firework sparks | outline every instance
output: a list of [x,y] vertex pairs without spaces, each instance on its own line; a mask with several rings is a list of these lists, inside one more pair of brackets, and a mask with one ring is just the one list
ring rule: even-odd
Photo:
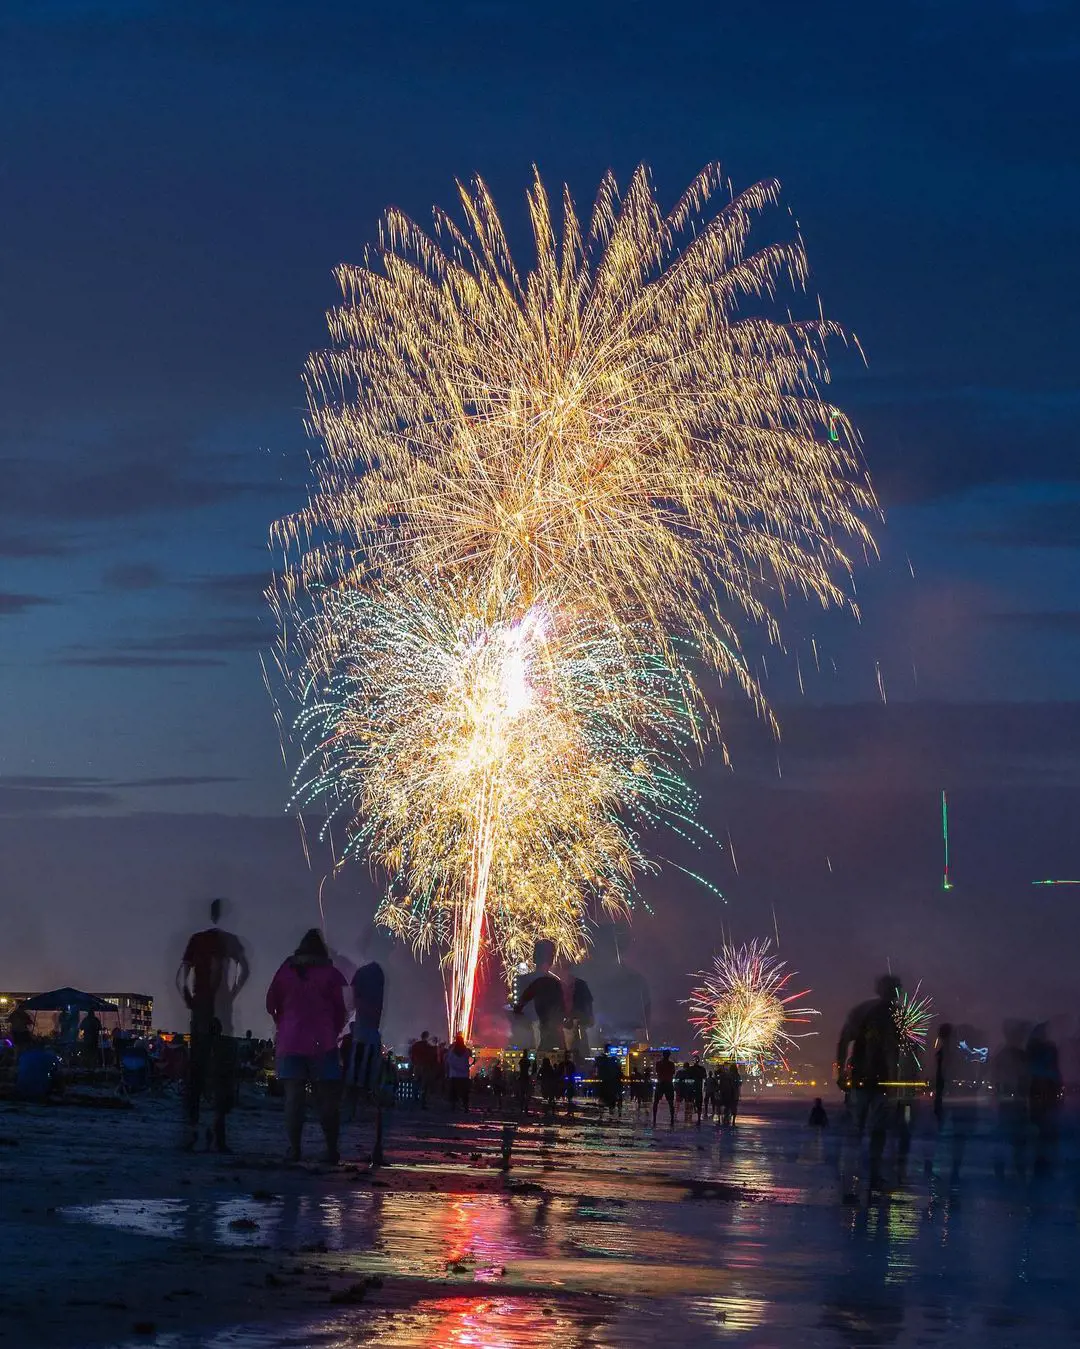
[[568,956],[582,955],[582,929],[591,898],[615,912],[628,906],[634,875],[649,866],[638,845],[636,827],[663,818],[692,822],[696,798],[678,773],[680,759],[695,737],[690,698],[667,663],[641,649],[628,663],[625,631],[616,641],[586,618],[577,620],[533,606],[520,619],[483,623],[461,598],[424,588],[377,599],[361,591],[336,591],[312,623],[326,630],[311,640],[321,653],[332,643],[334,676],[326,685],[314,680],[297,728],[307,751],[297,772],[297,805],[328,798],[349,817],[349,852],[364,852],[383,861],[392,878],[382,921],[423,948],[434,944],[450,949],[452,1024],[471,1022],[474,971],[486,922],[507,967],[527,957],[536,937],[551,937]]
[[[537,261],[528,276],[518,273],[484,183],[460,188],[464,227],[437,212],[435,238],[395,211],[386,216],[376,263],[338,270],[345,303],[329,316],[334,348],[308,362],[309,426],[322,445],[308,507],[276,529],[289,557],[279,594],[284,666],[302,692],[308,769],[300,774],[302,801],[323,794],[353,814],[351,836],[392,878],[384,918],[422,943],[436,939],[450,952],[452,1028],[468,1031],[477,961],[489,918],[501,950],[523,946],[523,933],[555,930],[563,950],[578,950],[587,895],[623,903],[645,861],[632,830],[642,816],[685,819],[687,799],[672,766],[673,747],[699,749],[717,728],[695,670],[732,680],[769,716],[763,694],[740,651],[739,626],[749,621],[779,640],[776,612],[792,592],[855,608],[844,582],[856,555],[873,549],[864,517],[874,506],[850,422],[820,395],[826,341],[841,330],[823,320],[800,323],[750,315],[751,301],[785,282],[803,286],[807,270],[801,240],[747,250],[752,220],[778,197],[773,183],[714,206],[723,179],[715,166],[706,169],[665,217],[641,168],[624,194],[606,177],[587,230],[564,194],[560,240],[539,178],[528,197]],[[407,656],[398,672],[391,641],[405,632]]]
[[[921,1069],[922,1055],[925,1048],[930,1024],[934,1015],[933,999],[928,995],[921,993],[921,980],[912,992],[902,991],[893,1009],[893,1018],[900,1035],[902,1054],[913,1060],[915,1070]],[[901,1070],[906,1071],[912,1064],[901,1062]]]
[[693,976],[700,981],[689,997],[690,1020],[712,1053],[724,1059],[757,1066],[776,1056],[787,1066],[787,1054],[796,1048],[799,1040],[817,1032],[795,1032],[793,1027],[806,1024],[819,1013],[812,1008],[791,1006],[809,994],[809,989],[789,993],[788,987],[794,975],[783,961],[770,954],[770,942],[756,940],[739,947],[726,943],[714,959],[713,970]]

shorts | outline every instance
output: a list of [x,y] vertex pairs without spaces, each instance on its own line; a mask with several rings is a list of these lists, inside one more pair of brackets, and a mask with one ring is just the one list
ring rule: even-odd
[[341,1074],[340,1055],[335,1049],[320,1055],[285,1054],[278,1057],[276,1063],[276,1073],[280,1081],[303,1080],[314,1082],[331,1082],[340,1080]]
[[347,1085],[369,1092],[374,1091],[379,1084],[382,1066],[382,1045],[380,1033],[374,1030],[358,1030],[354,1029],[346,1077]]

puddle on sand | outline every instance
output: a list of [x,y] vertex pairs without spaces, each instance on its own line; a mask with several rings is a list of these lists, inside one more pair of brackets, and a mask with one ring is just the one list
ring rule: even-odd
[[[1028,1342],[1049,1349],[1080,1344],[1080,1288],[1075,1281],[1080,1235],[1066,1192],[1023,1192],[994,1183],[989,1149],[976,1149],[961,1200],[931,1193],[922,1181],[888,1201],[853,1209],[839,1204],[833,1157],[807,1149],[802,1126],[758,1128],[749,1119],[737,1139],[606,1135],[607,1154],[577,1127],[552,1142],[550,1129],[535,1129],[521,1151],[527,1163],[511,1177],[540,1180],[540,1191],[428,1192],[393,1188],[395,1168],[387,1168],[388,1188],[284,1196],[263,1204],[249,1197],[104,1204],[64,1211],[66,1219],[208,1248],[256,1245],[278,1250],[327,1249],[346,1272],[388,1276],[362,1305],[264,1326],[158,1335],[155,1349],[351,1349],[360,1345],[395,1345],[405,1349],[634,1346],[668,1342],[778,1349],[1012,1349]],[[453,1141],[455,1170],[467,1173],[466,1148],[492,1146],[499,1126],[471,1122]],[[557,1169],[541,1172],[533,1165],[540,1151],[552,1151]],[[417,1161],[432,1160],[431,1141],[415,1140]],[[410,1141],[401,1137],[394,1160],[405,1161]]]
[[[572,1349],[587,1345],[592,1349],[628,1349],[666,1341],[671,1330],[693,1331],[695,1344],[711,1345],[729,1342],[723,1314],[710,1307],[711,1325],[678,1315],[666,1301],[629,1303],[604,1297],[567,1301],[549,1297],[471,1296],[426,1297],[407,1307],[374,1308],[336,1317],[313,1319],[301,1325],[238,1329],[206,1335],[164,1334],[152,1341],[155,1349],[355,1349],[359,1346],[392,1346],[396,1349]],[[753,1317],[743,1319],[729,1299],[733,1328],[745,1329],[758,1323]],[[133,1342],[111,1349],[138,1349]]]

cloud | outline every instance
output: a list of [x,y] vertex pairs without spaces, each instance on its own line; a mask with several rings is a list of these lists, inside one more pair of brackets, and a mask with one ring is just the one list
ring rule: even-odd
[[45,461],[16,458],[0,458],[0,480],[5,484],[1,509],[4,515],[70,524],[102,523],[151,513],[188,511],[229,501],[254,489],[252,484],[192,474],[192,465],[175,464],[168,460],[144,461],[133,460],[97,465],[78,455],[66,460]]
[[61,665],[73,667],[127,669],[183,668],[202,668],[219,667],[225,664],[223,660],[206,657],[159,656],[134,655],[120,652],[80,656],[66,656],[59,661]]
[[1069,500],[1028,505],[1014,512],[1008,519],[968,534],[967,538],[974,542],[1005,547],[1080,548],[1080,501]]
[[57,539],[43,537],[37,538],[21,534],[0,533],[0,557],[11,559],[34,559],[58,557],[63,556],[70,552],[70,546]]
[[8,616],[21,614],[32,608],[56,604],[57,600],[44,596],[11,592],[0,591],[0,616]]
[[29,815],[60,814],[73,809],[101,808],[115,803],[113,792],[107,790],[101,779],[54,776],[10,775],[0,777],[0,815]]
[[144,562],[119,563],[106,569],[102,577],[102,584],[106,589],[121,591],[138,591],[155,588],[163,584],[165,577],[163,570],[154,563]]
[[1027,630],[1031,632],[1065,636],[1080,637],[1080,611],[1017,611],[992,613],[985,616],[988,622]]
[[254,571],[197,577],[183,583],[184,588],[194,595],[201,597],[212,603],[224,606],[235,606],[263,611],[267,608],[264,593],[271,580],[271,573],[268,567],[265,571]]
[[[749,779],[793,790],[916,791],[932,794],[943,786],[983,787],[1080,784],[1080,702],[975,703],[895,702],[821,705],[799,703],[776,707],[782,735],[777,745],[746,708],[733,703],[720,718],[734,764],[734,781],[745,785]],[[701,789],[720,798],[731,789],[732,775],[713,759],[707,763]]]
[[173,788],[235,783],[244,779],[228,775],[174,775],[125,780],[112,783],[117,788]]
[[267,646],[272,639],[272,631],[269,625],[263,626],[256,621],[240,618],[225,618],[215,625],[200,629],[164,633],[153,637],[125,642],[120,649],[125,652],[157,655],[191,653],[212,653],[254,650]]
[[79,645],[70,646],[58,662],[64,665],[124,669],[169,667],[192,668],[223,665],[222,656],[238,652],[254,651],[268,647],[273,638],[270,624],[262,625],[257,620],[237,617],[223,619],[204,628],[166,632],[146,637],[127,640],[110,649],[101,649]]

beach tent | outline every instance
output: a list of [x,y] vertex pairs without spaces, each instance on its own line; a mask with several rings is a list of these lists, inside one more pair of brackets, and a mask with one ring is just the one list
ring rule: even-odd
[[116,1005],[94,995],[69,987],[65,987],[37,995],[24,1001],[21,1005],[22,1009],[28,1012],[59,1012],[71,1007],[81,1011],[108,1012],[119,1014]]

